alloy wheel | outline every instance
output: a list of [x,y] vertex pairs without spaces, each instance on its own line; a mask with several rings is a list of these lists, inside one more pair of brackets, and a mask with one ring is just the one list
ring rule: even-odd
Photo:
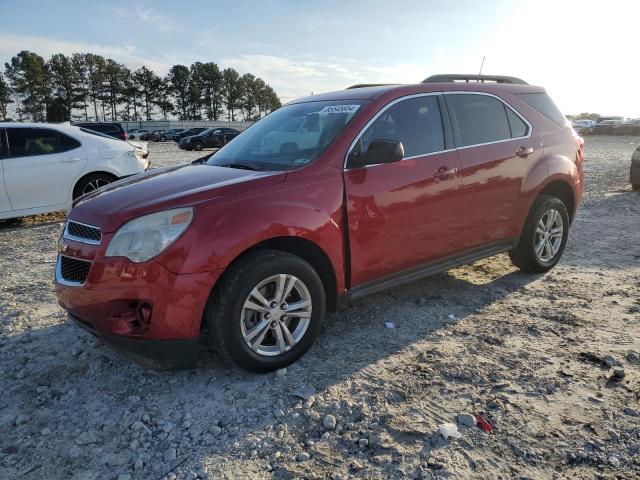
[[96,179],[86,184],[82,192],[83,195],[98,189],[107,185],[111,182],[108,181],[103,179]]
[[549,262],[556,256],[562,245],[564,230],[564,223],[561,214],[556,209],[551,209],[544,213],[540,219],[536,227],[534,245],[536,257],[542,262]]
[[252,351],[265,356],[276,356],[287,352],[302,340],[309,326],[312,312],[312,303],[311,296],[307,287],[300,279],[292,275],[284,274],[269,276],[253,288],[244,303],[241,314],[241,332],[246,344]]

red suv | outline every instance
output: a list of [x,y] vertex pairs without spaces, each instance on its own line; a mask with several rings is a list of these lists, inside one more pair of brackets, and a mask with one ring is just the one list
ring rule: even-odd
[[201,338],[209,342],[228,360],[248,370],[266,371],[286,366],[308,350],[318,335],[326,315],[359,297],[505,251],[524,272],[543,272],[555,266],[563,252],[571,222],[580,203],[583,187],[583,143],[543,90],[512,77],[439,75],[414,85],[360,86],[296,100],[265,117],[216,153],[194,164],[156,170],[114,183],[77,200],[62,233],[55,277],[58,300],[76,323],[118,348],[158,366],[172,368],[193,365]]

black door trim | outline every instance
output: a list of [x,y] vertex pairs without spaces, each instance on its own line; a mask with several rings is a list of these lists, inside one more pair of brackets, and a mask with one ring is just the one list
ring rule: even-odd
[[343,308],[347,306],[354,300],[377,292],[394,288],[400,285],[418,280],[453,268],[508,251],[514,248],[517,242],[517,238],[507,238],[478,247],[453,255],[377,279],[358,286],[341,295],[338,301],[338,307]]

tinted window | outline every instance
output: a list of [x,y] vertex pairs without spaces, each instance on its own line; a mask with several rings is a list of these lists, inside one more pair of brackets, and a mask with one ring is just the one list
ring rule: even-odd
[[506,108],[507,113],[510,126],[511,130],[511,134],[512,138],[522,137],[526,136],[528,131],[528,127],[520,117],[513,112],[510,108]]
[[557,125],[564,128],[568,128],[568,122],[564,116],[546,93],[532,93],[528,94],[519,94],[517,96],[528,104],[533,108],[553,122]]
[[403,145],[406,158],[444,150],[444,137],[441,117],[436,96],[422,96],[401,101],[385,110],[367,129],[360,138],[357,148],[361,148],[364,153],[367,149],[373,140],[399,140]]
[[81,143],[77,140],[67,135],[58,132],[60,143],[60,151],[62,152],[72,150],[81,146]]
[[52,154],[60,152],[60,144],[58,132],[50,129],[28,128],[8,128],[7,131],[9,147],[9,152],[11,157],[18,157],[42,155]]
[[507,115],[504,104],[499,100],[493,97],[485,95],[463,94],[448,95],[451,102],[460,132],[462,146],[476,145],[503,140],[511,138],[511,132]]

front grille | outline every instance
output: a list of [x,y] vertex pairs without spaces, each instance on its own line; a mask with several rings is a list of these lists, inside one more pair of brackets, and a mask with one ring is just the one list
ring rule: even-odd
[[67,226],[67,233],[75,237],[88,240],[92,242],[100,242],[101,238],[101,232],[100,228],[91,226],[76,222],[72,221],[68,221]]
[[60,273],[63,279],[68,282],[78,283],[80,284],[84,283],[88,274],[91,262],[64,256],[60,256]]

